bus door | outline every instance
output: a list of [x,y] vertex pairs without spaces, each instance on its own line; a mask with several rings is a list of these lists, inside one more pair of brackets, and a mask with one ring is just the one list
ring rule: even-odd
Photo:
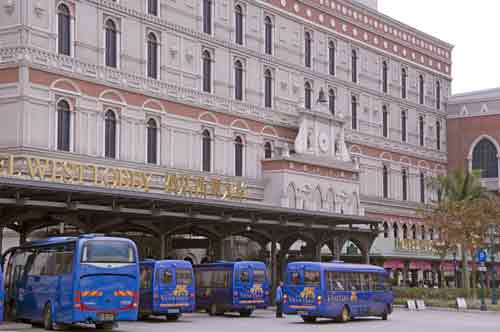
[[53,264],[55,270],[54,273],[57,279],[56,283],[57,287],[56,293],[57,295],[57,300],[56,321],[71,321],[72,319],[74,294],[73,289],[73,274],[74,245],[67,247],[58,248],[56,252],[54,253]]
[[160,308],[164,309],[169,313],[174,313],[176,310],[178,314],[178,309],[175,308],[175,299],[173,294],[175,287],[174,271],[175,271],[173,267],[163,267],[159,269],[157,281],[157,285],[159,292],[159,304]]
[[1,264],[0,267],[0,322],[1,322],[3,318],[4,304],[4,293],[3,276],[3,272]]
[[[153,268],[150,266],[140,266],[140,299],[139,304],[141,312],[152,312],[153,308],[153,272]],[[155,299],[156,301],[159,299]]]
[[233,297],[234,301],[238,301],[240,305],[241,304],[254,304],[254,298],[252,292],[252,271],[249,266],[239,266],[236,270],[236,277],[234,278]]
[[178,305],[178,308],[186,310],[191,308],[193,301],[194,291],[193,278],[193,274],[192,269],[183,267],[185,268],[175,268],[175,288],[173,291],[174,302]]
[[36,298],[41,277],[40,277],[39,273],[41,269],[39,264],[37,267],[37,257],[38,255],[36,251],[31,251],[27,259],[25,268],[26,270],[23,280],[20,282],[16,302],[17,306],[16,307],[18,317],[29,319],[36,319],[37,303],[37,296]]

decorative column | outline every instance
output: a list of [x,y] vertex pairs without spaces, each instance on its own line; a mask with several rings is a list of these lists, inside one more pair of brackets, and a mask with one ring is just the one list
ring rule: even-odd
[[166,234],[162,234],[160,237],[161,248],[160,249],[160,259],[165,259],[166,257]]

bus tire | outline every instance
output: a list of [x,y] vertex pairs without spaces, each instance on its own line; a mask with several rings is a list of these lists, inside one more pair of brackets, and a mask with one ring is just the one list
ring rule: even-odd
[[239,312],[241,317],[250,317],[252,314],[252,310],[244,310]]
[[387,305],[384,311],[381,316],[381,319],[385,321],[388,320],[389,313],[390,311],[390,309]]
[[177,321],[179,319],[179,315],[166,315],[167,322],[168,321]]
[[43,315],[43,326],[45,330],[53,330],[54,326],[53,327],[52,314],[51,307],[50,303],[47,303],[44,308]]
[[114,327],[114,323],[98,323],[96,324],[95,324],[97,329],[100,330],[112,330]]
[[305,323],[315,323],[317,318],[318,317],[310,316],[301,316],[301,317]]
[[348,322],[351,318],[350,311],[348,307],[346,306],[345,305],[342,309],[341,314],[339,318],[339,321],[343,323],[344,323]]

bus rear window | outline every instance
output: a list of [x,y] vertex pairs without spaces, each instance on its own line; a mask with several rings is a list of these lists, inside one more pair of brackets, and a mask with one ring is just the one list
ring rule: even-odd
[[176,272],[176,283],[182,285],[190,285],[192,282],[192,271],[189,269],[177,269]]
[[264,283],[266,278],[265,277],[265,271],[263,270],[254,270],[253,273],[253,277],[254,283],[258,283],[260,284]]
[[293,271],[289,273],[289,280],[290,284],[295,285],[299,285],[301,281],[300,278],[300,272],[296,271]]
[[116,241],[90,240],[85,243],[83,247],[81,263],[135,263],[135,256],[133,247],[130,243],[123,241]]
[[318,271],[311,271],[305,270],[304,273],[304,285],[307,286],[319,286],[320,284],[320,272]]

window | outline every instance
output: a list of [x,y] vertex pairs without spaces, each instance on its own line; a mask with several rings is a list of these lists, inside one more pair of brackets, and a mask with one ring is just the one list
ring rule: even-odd
[[426,196],[425,193],[425,176],[424,172],[421,172],[420,175],[420,201],[421,203],[425,203]]
[[264,73],[264,97],[265,107],[270,108],[272,107],[272,74],[270,69],[266,69]]
[[426,235],[425,226],[423,225],[421,225],[421,239],[424,240],[426,239]]
[[393,226],[393,233],[394,239],[398,239],[399,237],[399,228],[397,223],[394,223]]
[[357,52],[356,50],[352,50],[351,59],[351,65],[352,81],[353,83],[357,83],[358,79],[357,78],[357,61],[358,59]]
[[243,66],[241,62],[242,61],[237,60],[234,64],[234,77],[235,83],[234,81],[235,87],[235,99],[241,101],[243,98]]
[[241,137],[237,136],[235,139],[234,143],[235,149],[235,176],[242,176],[243,174],[243,142]]
[[116,158],[116,118],[115,114],[112,110],[108,110],[105,114],[105,157],[112,158]]
[[384,165],[383,168],[383,184],[382,182],[383,188],[383,197],[387,199],[389,195],[388,190],[389,190],[388,185],[389,187],[389,178],[388,169],[387,165]]
[[407,120],[407,116],[406,111],[402,111],[401,114],[401,138],[403,142],[406,142],[407,136],[406,128]]
[[172,283],[173,279],[173,274],[171,270],[167,269],[160,271],[160,279],[163,284],[168,284]]
[[401,73],[401,97],[402,99],[406,99],[407,95],[407,72],[405,68],[402,68]]
[[334,115],[335,115],[335,111],[336,103],[335,105],[336,98],[334,89],[330,89],[329,92],[329,109],[331,114]]
[[439,110],[440,110],[441,106],[441,90],[440,83],[438,80],[436,83],[436,109]]
[[141,267],[140,270],[140,288],[143,289],[151,289],[152,285],[152,268],[150,267]]
[[437,150],[440,150],[441,148],[441,123],[438,121],[436,121],[436,146]]
[[253,280],[254,284],[261,284],[265,282],[266,280],[266,274],[265,270],[260,269],[257,269],[253,270]]
[[351,101],[351,122],[352,128],[353,130],[357,130],[357,98],[354,96],[352,96]]
[[319,286],[320,284],[320,271],[316,271],[304,270],[304,286]]
[[248,283],[250,280],[249,275],[249,271],[245,270],[241,271],[240,270],[239,278],[240,282],[244,283]]
[[156,121],[154,119],[150,119],[147,123],[147,162],[151,164],[156,164],[157,162],[157,138],[158,140],[157,134],[158,130]]
[[402,172],[402,197],[403,201],[407,201],[408,197],[407,195],[408,193],[407,187],[408,185],[408,171],[407,169],[403,169]]
[[403,239],[408,239],[408,227],[405,223],[403,226]]
[[207,34],[211,34],[212,32],[212,0],[203,0],[203,32]]
[[332,40],[331,42],[330,40],[328,49],[329,59],[329,74],[331,75],[335,75],[335,68],[336,64],[335,59],[335,44]]
[[388,91],[388,66],[386,61],[383,61],[382,66],[382,91],[385,93],[389,92]]
[[242,45],[243,43],[243,10],[241,6],[242,5],[236,5],[235,8],[235,43]]
[[310,83],[308,82],[305,83],[304,100],[304,105],[306,109],[311,109],[312,103],[312,88]]
[[158,77],[158,45],[157,38],[154,33],[149,33],[148,35],[147,56],[148,58],[147,63],[148,77],[151,78],[157,79]]
[[419,102],[420,104],[424,104],[424,79],[422,75],[419,75]]
[[264,155],[265,159],[271,159],[272,157],[272,146],[270,142],[266,142],[264,146]]
[[488,139],[484,138],[474,147],[473,152],[472,169],[481,171],[481,178],[498,178],[498,161],[497,157],[498,153],[495,145]]
[[304,56],[305,66],[309,68],[311,67],[311,59],[312,55],[311,54],[312,40],[311,33],[309,32],[305,32],[304,39]]
[[411,228],[412,232],[412,239],[415,240],[417,239],[417,231],[415,223],[414,226],[413,224]]
[[136,259],[134,247],[129,243],[125,241],[113,240],[90,240],[84,243],[81,259],[81,263],[135,263]]
[[388,136],[388,114],[387,107],[388,106],[384,105],[382,107],[382,125],[383,137],[387,138]]
[[429,238],[430,240],[434,240],[434,230],[432,227],[429,231]]
[[68,8],[65,4],[60,4],[58,7],[58,53],[69,56],[71,55],[71,17],[70,12]]
[[301,281],[300,272],[296,271],[292,271],[290,272],[289,273],[289,280],[290,284],[295,285],[299,285]]
[[384,238],[388,238],[389,236],[389,227],[387,223],[385,222],[384,221],[383,228],[384,234]]
[[148,14],[156,16],[158,16],[158,0],[148,0]]
[[264,20],[265,28],[265,53],[270,55],[272,54],[273,38],[273,24],[271,18],[267,15]]
[[177,268],[176,271],[176,283],[180,285],[190,285],[193,281],[193,274],[191,269],[187,269]]
[[209,51],[205,50],[203,53],[203,91],[206,92],[210,93],[211,91],[211,55]]
[[117,68],[117,47],[118,49],[117,42],[118,42],[117,37],[117,32],[116,25],[111,19],[107,19],[105,27],[106,25],[105,50],[105,60],[106,66]]
[[57,149],[63,151],[70,151],[71,112],[69,104],[64,100],[62,100],[57,103]]
[[424,146],[425,142],[425,136],[424,138],[425,129],[424,131],[425,125],[423,116],[420,116],[419,119],[419,138],[420,146]]
[[210,131],[206,129],[206,130],[203,131],[202,138],[202,170],[205,172],[210,172],[211,170],[211,141],[212,143]]

